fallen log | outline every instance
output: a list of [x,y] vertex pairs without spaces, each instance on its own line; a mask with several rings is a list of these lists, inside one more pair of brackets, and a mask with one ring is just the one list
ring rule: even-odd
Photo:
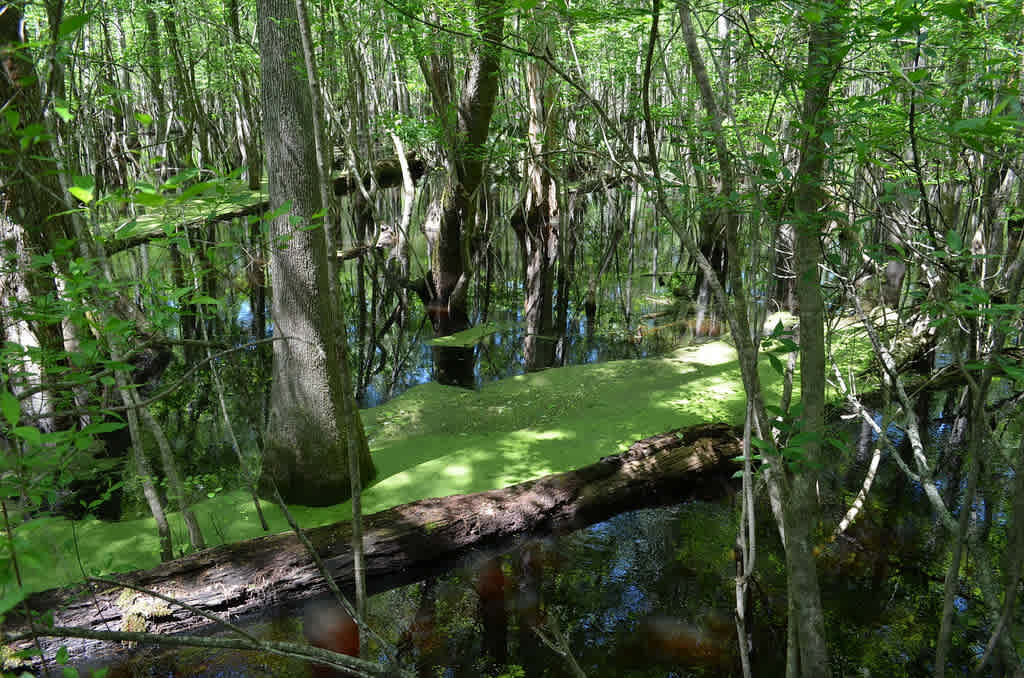
[[[214,210],[212,213],[184,221],[180,226],[183,230],[192,231],[204,229],[213,224],[228,222],[233,220],[265,213],[269,210],[269,200],[263,199],[243,205]],[[389,158],[378,162],[372,170],[364,173],[361,182],[366,188],[370,188],[374,182],[381,188],[391,188],[402,185],[400,164],[397,158]],[[145,228],[127,237],[110,237],[105,242],[105,252],[110,255],[131,249],[167,235],[161,225]],[[332,186],[335,196],[346,196],[355,191],[360,182],[347,171],[332,179]],[[413,181],[417,181],[426,173],[427,165],[414,151],[406,155]]]
[[[480,548],[499,548],[513,539],[538,531],[564,533],[599,522],[624,511],[679,502],[694,497],[721,497],[735,468],[731,459],[741,453],[736,430],[725,424],[707,424],[676,430],[639,441],[622,454],[606,457],[589,466],[492,491],[416,501],[364,517],[366,572],[371,592],[385,590],[443,571],[452,561]],[[211,548],[150,569],[117,575],[119,581],[156,592],[233,621],[275,608],[295,607],[328,591],[310,557],[293,533],[283,533]],[[33,594],[27,601],[32,611],[52,611],[53,626],[100,630],[131,630],[165,634],[212,629],[208,619],[126,588],[76,586]],[[352,562],[348,521],[307,530],[307,536],[342,589],[352,586]],[[59,645],[66,645],[72,663],[99,658],[114,661],[129,650],[102,641],[82,639],[43,639],[43,652],[51,658]],[[5,626],[8,639],[24,628],[23,621],[10,615]],[[18,650],[30,646],[26,642],[15,645]]]
[[[402,185],[403,179],[399,159],[395,157],[382,160],[375,164],[372,172],[365,172],[361,178],[361,182],[364,188],[370,189],[375,182],[380,188],[394,188]],[[348,171],[333,179],[333,190],[335,195],[342,196],[356,192],[359,182]],[[414,183],[426,173],[427,167],[426,162],[413,151],[406,154],[407,164]],[[335,168],[340,169],[344,164],[335,162]]]

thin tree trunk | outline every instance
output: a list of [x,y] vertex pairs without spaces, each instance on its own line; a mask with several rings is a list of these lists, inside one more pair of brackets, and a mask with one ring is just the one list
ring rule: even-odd
[[177,504],[187,529],[190,544],[193,550],[200,550],[206,547],[201,529],[193,511],[189,506],[186,490],[174,458],[173,452],[160,424],[152,415],[147,406],[140,406],[133,392],[132,398],[139,413],[155,439],[160,453],[161,463],[166,476],[172,500]]
[[828,115],[829,92],[845,54],[840,24],[845,7],[839,2],[823,6],[824,18],[810,26],[810,31],[801,128],[806,131],[801,146],[800,162],[795,178],[794,246],[796,274],[796,291],[800,323],[800,369],[802,410],[799,432],[805,436],[801,449],[808,463],[792,473],[789,484],[790,492],[785,506],[788,594],[795,602],[795,618],[790,617],[789,624],[796,624],[801,676],[808,678],[825,678],[831,675],[822,602],[817,577],[812,538],[820,514],[817,504],[818,477],[813,469],[824,463],[825,413],[825,360],[824,305],[821,284],[821,242],[824,220],[822,215],[824,170],[827,151],[824,134],[831,125]]

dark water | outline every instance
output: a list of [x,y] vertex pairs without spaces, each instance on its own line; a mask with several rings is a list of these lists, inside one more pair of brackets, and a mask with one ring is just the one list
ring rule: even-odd
[[[439,349],[430,345],[433,336],[431,324],[426,317],[416,317],[383,345],[374,346],[374,356],[366,361],[370,367],[354,365],[353,374],[363,385],[357,392],[360,408],[374,407],[388,401],[414,386],[438,380],[438,365],[446,354],[452,360],[470,362],[458,384],[470,388],[478,388],[486,383],[523,374],[525,325],[520,301],[514,310],[492,310],[486,322],[499,328],[470,345],[460,349]],[[664,353],[694,339],[692,331],[675,316],[649,317],[670,308],[667,304],[650,301],[638,295],[632,319],[627,323],[610,311],[593,327],[588,327],[586,316],[571,303],[566,334],[558,342],[556,366],[591,364],[621,359],[650,357]],[[252,325],[252,314],[247,301],[242,300],[232,314],[234,325],[244,331]],[[618,303],[612,291],[606,291],[605,306]],[[347,332],[351,340],[357,336],[355,325],[350,325]],[[474,317],[471,327],[483,324],[481,317]]]
[[[715,503],[696,501],[676,506],[630,512],[571,534],[525,540],[510,550],[477,553],[455,565],[449,573],[373,596],[368,600],[368,624],[398,651],[393,657],[371,643],[367,656],[387,666],[400,666],[419,676],[468,676],[501,675],[504,666],[521,666],[525,676],[573,676],[569,661],[545,645],[540,635],[567,648],[587,676],[652,676],[725,675],[735,660],[735,635],[732,622],[734,513],[728,499]],[[187,652],[141,658],[135,663],[136,675],[178,677],[309,676],[309,666],[241,652]],[[257,635],[278,640],[302,640],[301,620],[293,616],[251,627]]]
[[[373,407],[383,403],[414,386],[436,380],[438,352],[461,353],[460,358],[470,360],[472,364],[468,371],[471,375],[466,383],[459,384],[471,388],[478,388],[486,383],[522,374],[524,370],[522,350],[524,330],[518,314],[508,314],[497,323],[501,329],[489,334],[473,346],[466,349],[437,349],[427,343],[431,336],[429,326],[419,331],[409,349],[407,366],[397,376],[383,371],[373,375],[359,399],[361,407]],[[562,365],[583,365],[628,358],[641,358],[660,354],[677,345],[685,337],[669,332],[655,339],[651,338],[637,340],[634,333],[608,331],[587,335],[585,319],[581,318],[570,330],[561,345]]]

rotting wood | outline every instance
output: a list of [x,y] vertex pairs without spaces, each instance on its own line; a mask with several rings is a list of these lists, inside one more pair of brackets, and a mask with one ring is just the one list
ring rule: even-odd
[[[370,592],[383,591],[444,570],[455,560],[481,548],[497,548],[531,532],[565,533],[599,522],[624,511],[679,502],[690,498],[722,496],[736,467],[731,460],[741,453],[737,430],[719,422],[678,429],[638,441],[622,454],[606,457],[586,467],[487,492],[426,499],[388,509],[364,518],[367,575]],[[207,549],[151,569],[116,575],[118,580],[154,591],[232,620],[281,607],[294,607],[323,594],[328,589],[294,533],[283,533]],[[98,589],[90,593],[84,584],[35,594],[28,599],[32,610],[53,611],[54,626],[122,630],[144,622],[146,632],[166,634],[215,630],[207,619],[122,588]],[[343,522],[307,530],[307,534],[342,589],[352,587],[349,523]],[[99,658],[113,662],[129,650],[96,640],[44,639],[43,649],[50,658],[60,645],[66,645],[73,662]],[[5,631],[17,634],[20,622],[9,616]],[[153,610],[140,621],[139,608]]]

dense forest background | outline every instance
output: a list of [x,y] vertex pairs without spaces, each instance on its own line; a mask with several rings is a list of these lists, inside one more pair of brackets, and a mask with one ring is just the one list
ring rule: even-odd
[[[0,313],[6,342],[0,352],[4,611],[26,604],[15,536],[20,526],[48,514],[113,520],[147,511],[155,518],[163,561],[207,545],[190,505],[227,488],[247,491],[262,521],[260,498],[318,507],[352,498],[354,553],[360,554],[359,495],[377,471],[359,412],[426,380],[471,388],[484,379],[666,349],[679,341],[728,334],[747,401],[737,535],[735,671],[750,675],[751,588],[757,580],[757,522],[769,515],[782,547],[786,655],[778,675],[817,677],[850,673],[829,643],[830,613],[819,586],[819,543],[839,541],[865,505],[882,458],[926,505],[935,535],[926,553],[932,614],[922,652],[927,674],[1021,675],[1024,646],[1018,597],[1024,560],[1022,299],[1024,216],[1024,16],[1020,2],[955,0],[761,3],[494,0],[323,2],[280,0],[143,0],[92,4],[47,0],[0,3]],[[841,409],[876,441],[857,451],[830,428]],[[860,359],[834,350],[859,327]],[[836,517],[820,496],[828,489],[850,507]],[[785,383],[780,396],[764,385],[761,363]],[[188,533],[173,538],[167,509],[180,512]],[[765,323],[781,311],[794,322]],[[852,489],[842,483],[862,465]]]

